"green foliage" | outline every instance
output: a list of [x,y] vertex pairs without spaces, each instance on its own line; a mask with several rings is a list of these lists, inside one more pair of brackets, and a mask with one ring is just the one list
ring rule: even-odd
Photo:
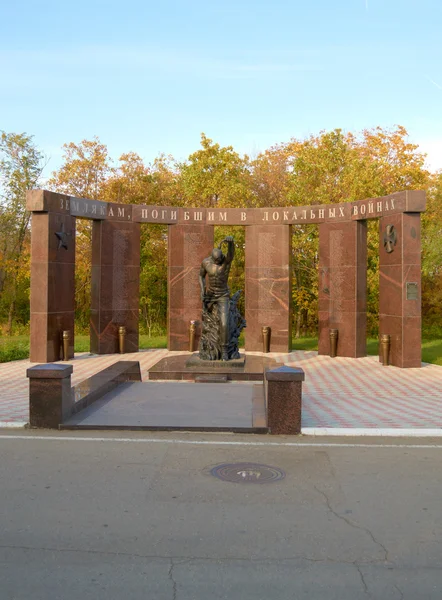
[[29,359],[29,335],[23,335],[21,336],[16,336],[0,337],[0,363],[26,359]]
[[147,333],[149,337],[158,335],[166,330],[167,324],[167,226],[159,225],[143,225],[141,231],[141,260],[140,283],[140,328],[142,333]]
[[33,138],[24,133],[19,134],[0,131],[0,323],[7,321],[8,334],[12,335],[15,320],[22,324],[29,321],[30,251],[30,239],[29,230],[30,214],[26,209],[26,192],[37,186],[45,163],[44,156],[33,143]]
[[[417,146],[409,142],[406,130],[399,125],[391,129],[375,128],[352,134],[338,129],[300,140],[295,139],[269,148],[252,159],[240,155],[230,146],[223,147],[202,134],[200,148],[183,163],[177,163],[171,156],[161,155],[148,165],[135,152],[126,152],[115,164],[109,157],[107,147],[97,138],[64,145],[64,162],[48,183],[52,189],[72,195],[122,203],[212,207],[311,206],[375,197],[406,189],[425,189],[428,193],[428,207],[422,218],[423,268],[422,304],[425,328],[442,322],[442,173],[430,174],[424,167],[424,158]],[[29,321],[29,215],[25,209],[25,191],[37,185],[43,164],[43,156],[28,135],[2,133],[0,147],[0,177],[2,197],[0,207],[0,323],[7,323],[8,332]],[[167,308],[167,228],[159,225],[141,225],[140,331],[153,338],[165,331]],[[314,225],[295,225],[292,239],[293,319],[295,339],[316,334],[318,317],[318,227]],[[77,218],[76,325],[83,330],[88,330],[91,287],[91,223]],[[368,330],[370,335],[377,336],[379,283],[379,234],[377,221],[368,221]],[[233,290],[244,289],[244,257],[245,229],[241,227],[219,227],[214,229],[216,243],[228,234],[235,235],[236,259],[232,266],[230,285]]]
[[231,146],[223,147],[201,134],[201,149],[190,155],[188,161],[181,165],[181,176],[184,193],[184,201],[187,206],[216,207],[227,207],[248,206],[251,199],[249,184],[248,157],[241,158]]

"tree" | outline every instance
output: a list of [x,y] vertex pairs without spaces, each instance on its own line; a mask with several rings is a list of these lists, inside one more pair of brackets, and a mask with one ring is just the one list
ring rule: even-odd
[[0,290],[2,298],[3,309],[7,308],[8,317],[7,334],[12,335],[13,323],[16,313],[18,300],[21,300],[23,320],[27,321],[29,313],[28,295],[29,285],[29,230],[30,214],[26,209],[26,191],[38,187],[38,183],[46,163],[45,157],[33,142],[33,137],[23,133],[7,133],[2,131],[0,135],[0,253],[1,260],[0,273]]
[[422,264],[422,312],[427,327],[440,327],[434,333],[440,336],[442,334],[441,321],[442,293],[442,171],[433,175],[427,196],[427,209],[422,215],[422,245],[423,249]]
[[181,165],[181,176],[184,194],[184,201],[189,206],[214,207],[236,207],[249,206],[252,199],[249,181],[250,175],[247,155],[243,159],[234,150],[232,146],[222,147],[208,138],[202,133],[201,138],[201,149],[190,155],[187,162]]
[[[393,192],[411,189],[427,189],[429,182],[429,174],[424,167],[425,156],[419,152],[418,146],[409,142],[406,129],[399,126],[391,130],[378,127],[358,134],[346,133],[339,129],[329,132],[324,132],[295,143],[288,195],[291,204],[299,205],[324,204],[345,202],[386,195]],[[294,279],[298,286],[294,292],[295,320],[297,324],[297,335],[301,325],[306,326],[304,319],[308,318],[307,327],[315,326],[316,311],[306,310],[306,306],[315,306],[304,299],[311,297],[310,291],[316,290],[316,267],[318,248],[317,228],[313,232],[309,226],[295,226],[294,231]],[[368,234],[368,317],[370,330],[374,331],[378,318],[378,238],[377,223],[370,224]],[[303,305],[303,317],[298,317]]]
[[72,142],[64,145],[64,163],[57,171],[53,172],[52,176],[48,183],[55,190],[60,193],[64,193],[78,197],[97,200],[103,197],[103,189],[111,170],[107,147],[95,137],[91,140],[84,140],[78,144]]
[[[95,137],[91,140],[84,140],[78,144],[72,142],[64,145],[64,162],[60,168],[52,174],[48,184],[54,191],[82,198],[87,198],[96,200],[104,199],[106,183],[111,173],[111,162],[108,156],[107,147]],[[85,219],[77,219],[76,236],[76,269],[75,278],[76,322],[80,329],[84,329],[88,326],[91,294],[91,242],[92,222]]]
[[258,207],[283,206],[287,205],[290,187],[290,182],[293,163],[299,143],[295,141],[274,146],[264,152],[259,154],[251,163],[251,170],[250,183],[251,189],[254,199],[254,205]]

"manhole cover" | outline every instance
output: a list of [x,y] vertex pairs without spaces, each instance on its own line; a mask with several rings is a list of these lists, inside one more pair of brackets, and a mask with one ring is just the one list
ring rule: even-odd
[[271,483],[284,479],[285,475],[284,471],[275,467],[261,464],[251,463],[235,463],[231,464],[223,464],[213,467],[210,472],[214,476],[224,481],[239,483],[252,483],[256,484]]

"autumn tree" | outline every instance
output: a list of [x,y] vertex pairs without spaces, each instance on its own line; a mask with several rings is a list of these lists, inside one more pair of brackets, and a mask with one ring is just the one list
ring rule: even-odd
[[[87,198],[96,200],[103,199],[106,182],[111,173],[111,162],[108,155],[107,147],[95,137],[91,140],[84,140],[77,144],[72,142],[64,145],[64,161],[60,168],[54,172],[48,182],[49,187],[55,191],[82,198]],[[89,315],[91,296],[91,239],[92,225],[91,221],[84,219],[77,219],[76,238],[76,271],[75,276],[76,324],[81,329],[86,329],[89,325]]]
[[38,186],[41,175],[46,163],[45,157],[33,142],[33,137],[26,134],[7,133],[3,131],[0,134],[0,285],[1,299],[0,308],[3,321],[7,312],[7,333],[12,336],[13,324],[19,307],[22,322],[27,322],[29,317],[29,261],[30,243],[29,232],[30,214],[26,209],[26,191]]
[[236,207],[249,206],[251,201],[251,192],[249,182],[248,156],[242,157],[234,151],[232,146],[223,147],[201,134],[201,149],[190,155],[186,163],[181,164],[181,178],[184,194],[184,203],[189,206],[214,207]]
[[[425,156],[419,152],[418,146],[410,143],[405,129],[399,126],[391,130],[378,127],[358,134],[346,133],[339,129],[313,136],[298,142],[292,166],[288,196],[292,204],[299,205],[330,204],[376,197],[407,189],[424,189],[428,186],[429,174],[424,167]],[[297,336],[302,325],[312,328],[316,326],[316,302],[318,243],[317,228],[297,225],[294,229],[293,242],[294,268],[294,279],[297,284],[294,289],[295,320],[297,324]],[[368,302],[369,326],[373,333],[377,326],[378,294],[378,222],[369,222],[368,249]]]
[[427,209],[422,215],[422,245],[423,249],[422,262],[422,312],[426,329],[430,335],[442,336],[442,219],[442,170],[432,176],[427,195]]
[[259,154],[250,164],[251,171],[250,178],[250,185],[253,198],[253,204],[258,207],[275,206],[285,206],[290,202],[289,195],[293,165],[299,143],[295,141],[287,143],[275,145],[264,152]]
[[[160,156],[151,164],[146,165],[138,154],[131,152],[122,155],[117,166],[107,181],[104,190],[104,199],[109,201],[135,204],[174,205],[180,197],[179,174],[171,157]],[[164,332],[166,327],[167,317],[167,225],[141,224],[140,316],[141,330],[149,334]]]

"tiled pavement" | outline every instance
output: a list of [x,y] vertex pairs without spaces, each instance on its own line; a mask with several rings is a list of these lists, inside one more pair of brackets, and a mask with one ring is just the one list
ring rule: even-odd
[[[383,430],[442,429],[442,367],[425,363],[421,369],[400,369],[393,367],[382,367],[375,356],[360,359],[332,358],[325,356],[318,356],[316,352],[295,351],[289,354],[272,353],[268,355],[285,364],[302,367],[304,371],[302,428],[305,433],[319,433],[320,428],[329,428],[333,430],[378,429]],[[28,402],[28,381],[25,370],[33,364],[28,361],[17,361],[0,364],[0,425],[21,426],[29,420]],[[72,384],[76,384],[98,371],[121,359],[120,355],[93,356],[84,353],[75,356]],[[168,354],[168,350],[149,350],[124,355],[124,360],[136,360],[140,362],[143,379],[151,366]]]

